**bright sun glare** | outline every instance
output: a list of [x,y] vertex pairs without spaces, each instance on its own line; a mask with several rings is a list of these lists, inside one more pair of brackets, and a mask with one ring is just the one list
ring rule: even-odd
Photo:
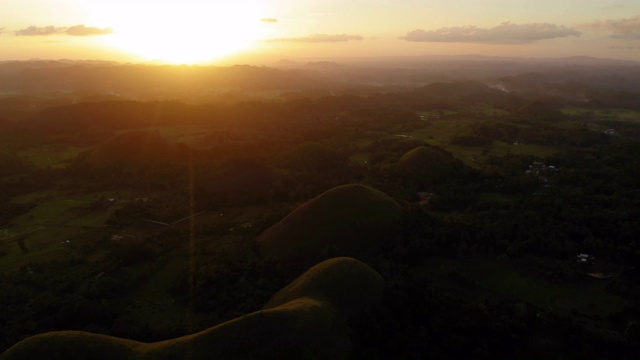
[[251,0],[235,0],[230,2],[197,0],[163,1],[98,2],[94,9],[94,22],[113,28],[115,33],[104,38],[111,46],[136,54],[150,60],[155,60],[175,64],[191,64],[213,60],[251,46],[252,41],[259,40],[265,34],[265,24],[260,22],[262,10],[261,1]]

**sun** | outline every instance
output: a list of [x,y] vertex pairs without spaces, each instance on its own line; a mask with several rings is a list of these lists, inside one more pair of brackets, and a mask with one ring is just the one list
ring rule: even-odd
[[260,0],[235,0],[230,2],[198,0],[158,1],[132,0],[128,1],[99,1],[93,8],[93,21],[111,27],[115,33],[103,38],[109,45],[148,59],[173,64],[193,64],[211,61],[249,47],[265,34],[265,24],[260,21],[262,10]]

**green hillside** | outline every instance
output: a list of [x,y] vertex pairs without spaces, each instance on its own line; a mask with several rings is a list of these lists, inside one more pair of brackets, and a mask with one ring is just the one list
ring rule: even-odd
[[335,255],[347,255],[374,247],[381,241],[384,235],[399,218],[402,212],[401,206],[384,193],[363,185],[349,184],[334,188],[303,204],[283,219],[268,229],[259,236],[258,241],[267,256],[280,259],[317,257],[329,252]]
[[460,172],[464,167],[463,163],[459,160],[455,158],[449,153],[441,149],[424,146],[420,146],[402,155],[395,170],[399,176],[417,183],[417,185],[423,185],[438,183],[445,181],[450,181],[450,177],[455,174]]
[[339,359],[349,357],[350,345],[346,318],[374,305],[380,300],[383,284],[381,276],[366,265],[352,258],[335,258],[314,266],[274,296],[267,304],[264,309],[221,324],[195,334],[154,343],[145,343],[85,332],[67,331],[46,333],[27,338],[0,355],[0,360],[21,359],[236,359],[283,359],[287,358],[322,359]]

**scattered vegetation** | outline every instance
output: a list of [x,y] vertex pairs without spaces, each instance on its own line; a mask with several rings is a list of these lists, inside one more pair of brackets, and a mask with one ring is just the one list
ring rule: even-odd
[[[322,81],[321,73],[238,67],[222,78],[222,69],[171,69],[178,78],[192,71],[239,89],[235,94],[198,88],[181,101],[166,101],[172,90],[155,97],[148,89],[165,88],[171,77],[157,77],[156,68],[122,93],[145,92],[137,101],[109,97],[95,102],[45,98],[35,92],[26,98],[0,101],[3,117],[0,129],[0,324],[1,359],[51,357],[58,351],[79,351],[64,357],[183,357],[188,348],[194,356],[245,357],[394,358],[543,358],[631,358],[640,348],[639,286],[640,232],[640,157],[637,97],[629,84],[622,95],[602,87],[611,83],[603,76],[599,83],[546,83],[533,74],[500,78],[491,86],[476,81],[444,83],[441,75],[422,84],[347,87],[339,81]],[[415,81],[418,71],[380,70],[386,76]],[[348,70],[370,82],[379,75]],[[114,67],[113,74],[136,71]],[[87,85],[78,77],[69,86]],[[52,80],[64,71],[52,70]]]

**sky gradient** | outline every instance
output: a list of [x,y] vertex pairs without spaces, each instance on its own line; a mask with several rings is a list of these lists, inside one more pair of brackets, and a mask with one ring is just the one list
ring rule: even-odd
[[640,1],[579,0],[351,0],[347,2],[340,0],[237,0],[229,3],[195,0],[125,0],[0,0],[0,60],[53,59],[94,59],[130,62],[155,61],[174,63],[188,63],[214,61],[255,63],[276,59],[336,59],[352,57],[480,54],[490,56],[542,57],[592,56],[640,61]]

